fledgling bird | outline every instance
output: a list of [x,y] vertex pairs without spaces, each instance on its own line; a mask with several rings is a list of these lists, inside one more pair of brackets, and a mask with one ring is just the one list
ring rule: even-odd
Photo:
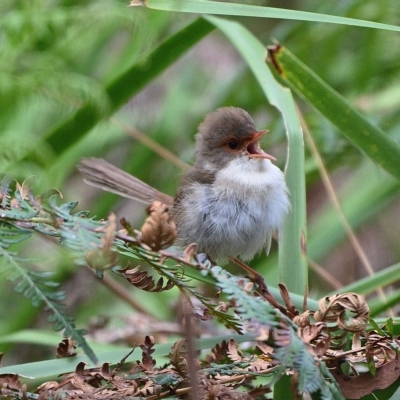
[[249,260],[264,248],[269,249],[272,235],[279,232],[290,209],[288,191],[282,171],[272,163],[276,159],[260,149],[259,140],[266,131],[258,131],[250,115],[243,109],[232,107],[223,107],[207,115],[204,121],[200,124],[196,138],[196,162],[182,178],[175,199],[160,192],[136,178],[122,171],[103,160],[91,158],[82,160],[79,169],[88,177],[84,180],[92,185],[147,204],[158,201],[171,206],[171,215],[177,227],[176,245],[185,247],[192,243],[197,243],[197,253],[205,253],[212,259],[222,264],[230,257],[238,257],[245,261]]

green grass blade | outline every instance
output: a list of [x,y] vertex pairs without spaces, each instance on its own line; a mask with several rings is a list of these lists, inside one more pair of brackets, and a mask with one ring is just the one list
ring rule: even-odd
[[400,27],[386,24],[337,16],[301,11],[251,5],[201,0],[132,0],[130,5],[144,5],[150,8],[160,10],[191,13],[202,13],[220,15],[255,17],[267,18],[286,19],[300,21],[309,21],[364,27],[388,30],[400,32]]
[[197,19],[162,43],[143,61],[130,67],[113,81],[105,87],[105,91],[108,98],[108,109],[100,111],[97,106],[92,103],[86,103],[66,120],[49,133],[46,139],[48,143],[56,153],[64,152],[68,148],[78,141],[82,136],[102,120],[110,116],[126,102],[143,88],[153,79],[163,71],[200,40],[214,29],[213,25],[203,19]]
[[370,317],[374,318],[379,315],[381,315],[390,308],[398,306],[400,299],[400,290],[395,290],[395,291],[385,295],[385,301],[383,301],[381,297],[377,296],[373,298],[368,300],[368,304],[370,311]]
[[384,287],[394,283],[400,280],[400,263],[391,266],[386,268],[381,271],[377,272],[375,275],[366,277],[355,282],[349,285],[342,287],[338,292],[337,290],[333,293],[337,293],[339,292],[343,293],[348,292],[355,292],[364,295],[370,294],[380,287]]
[[265,46],[244,27],[238,23],[215,17],[206,17],[226,35],[243,57],[254,74],[269,101],[281,112],[285,123],[289,147],[288,161],[286,167],[286,178],[290,193],[292,205],[292,212],[285,222],[284,231],[280,239],[280,280],[286,284],[291,292],[303,294],[307,283],[307,266],[304,246],[306,238],[306,221],[304,163],[304,147],[301,126],[290,91],[280,85],[275,79],[265,62]]
[[370,122],[362,115],[343,97],[329,86],[323,80],[285,48],[281,46],[276,46],[270,52],[272,63],[276,68],[279,74],[285,82],[337,127],[347,138],[363,151],[375,162],[392,175],[400,179],[400,170],[399,166],[400,154],[400,146],[384,132]]

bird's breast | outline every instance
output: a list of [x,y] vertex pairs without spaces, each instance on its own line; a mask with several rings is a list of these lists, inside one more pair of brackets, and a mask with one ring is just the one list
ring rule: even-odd
[[285,181],[282,172],[268,161],[260,167],[260,163],[248,163],[245,167],[232,163],[227,167],[217,172],[215,180],[212,184],[204,184],[193,182],[190,189],[181,204],[179,218],[177,222],[179,242],[186,245],[192,242],[198,243],[198,251],[204,252],[217,259],[241,255],[244,259],[249,259],[266,244],[271,233],[280,229],[284,218],[289,208],[289,203]]

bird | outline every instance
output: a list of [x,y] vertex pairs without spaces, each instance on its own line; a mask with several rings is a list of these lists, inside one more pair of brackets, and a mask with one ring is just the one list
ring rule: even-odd
[[205,253],[209,259],[223,265],[230,259],[250,260],[264,249],[269,252],[272,236],[280,232],[291,208],[288,189],[283,172],[274,164],[275,158],[260,148],[259,141],[267,130],[258,131],[252,118],[245,110],[237,107],[222,107],[208,114],[199,126],[195,139],[195,163],[182,177],[175,198],[167,195],[103,160],[94,158],[82,159],[78,168],[86,177],[85,182],[90,184],[149,205],[158,200],[167,206],[177,229],[177,237],[174,244],[182,249],[196,242],[196,253]]

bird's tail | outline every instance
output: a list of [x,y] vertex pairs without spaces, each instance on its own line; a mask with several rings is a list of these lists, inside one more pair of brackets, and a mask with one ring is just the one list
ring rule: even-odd
[[85,176],[84,181],[88,184],[119,195],[128,198],[147,204],[151,204],[155,201],[159,201],[169,206],[172,205],[173,198],[159,191],[135,177],[125,172],[102,159],[94,158],[86,158],[81,160],[78,166],[78,170]]

